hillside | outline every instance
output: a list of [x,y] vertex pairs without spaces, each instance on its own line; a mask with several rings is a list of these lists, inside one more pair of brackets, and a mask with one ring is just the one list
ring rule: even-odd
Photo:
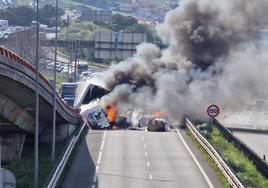
[[[82,1],[80,0],[59,0],[59,2],[60,6],[64,6],[77,5],[83,5]],[[33,0],[17,0],[17,3],[19,6],[28,5],[31,3],[36,2]],[[152,3],[158,6],[160,6],[166,1],[168,0],[151,0]],[[54,4],[55,4],[55,0],[40,0],[41,3]],[[110,0],[113,1],[122,1],[120,2],[129,1],[127,0]]]

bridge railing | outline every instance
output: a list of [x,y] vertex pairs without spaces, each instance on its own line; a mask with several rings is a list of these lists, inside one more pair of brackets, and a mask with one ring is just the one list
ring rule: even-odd
[[240,181],[229,167],[214,148],[201,134],[191,122],[189,119],[185,118],[185,123],[187,127],[198,142],[212,158],[215,162],[226,178],[230,184],[233,188],[244,188],[244,186]]
[[[22,65],[31,71],[35,74],[36,73],[36,69],[32,65],[22,58],[18,56],[18,55],[11,51],[5,48],[0,46],[0,55],[2,55],[13,61]],[[39,72],[39,78],[53,90],[53,87],[49,81]],[[76,108],[73,108],[68,105],[61,100],[60,100],[61,102],[64,106],[73,112],[78,113],[80,112],[80,109]],[[57,93],[57,97],[60,99],[60,96]]]
[[57,164],[49,176],[44,186],[42,187],[47,188],[55,188],[57,185],[60,178],[61,177],[68,160],[76,144],[80,139],[80,138],[85,126],[85,124],[83,124],[83,125],[79,130],[77,134],[72,137],[65,151],[61,156]]

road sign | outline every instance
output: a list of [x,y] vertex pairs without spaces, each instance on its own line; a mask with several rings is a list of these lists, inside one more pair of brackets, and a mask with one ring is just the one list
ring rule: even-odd
[[211,117],[217,117],[218,116],[220,112],[220,108],[215,104],[210,105],[207,109],[207,114]]

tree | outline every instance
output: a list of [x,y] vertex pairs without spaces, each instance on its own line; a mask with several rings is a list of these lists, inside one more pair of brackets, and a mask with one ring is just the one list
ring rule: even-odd
[[[56,12],[56,8],[51,5],[47,5],[43,6],[40,10],[40,23],[48,25],[50,27],[56,26],[56,18],[55,20]],[[59,17],[63,15],[64,13],[65,12],[61,9],[58,10],[58,15]]]
[[109,28],[114,31],[117,31],[124,30],[128,27],[132,26],[138,23],[137,19],[134,18],[130,16],[124,16],[117,14],[115,15],[113,15],[111,20],[109,24]]
[[[26,6],[20,6],[22,7],[10,8],[0,10],[0,18],[8,20],[10,25],[23,26],[30,26],[33,20],[36,20],[36,13],[34,9]],[[51,27],[56,25],[55,22],[55,16],[56,8],[51,5],[46,5],[40,9],[40,22],[41,24],[45,24]],[[59,9],[58,15],[61,16],[65,13],[64,12],[62,9]]]
[[0,10],[0,15],[1,19],[5,19],[8,20],[10,25],[28,26],[30,26],[35,14],[35,13],[33,9],[26,6],[20,6],[22,7],[10,8]]
[[[9,36],[7,43],[5,44],[5,48],[6,47],[14,52],[18,55],[26,60],[33,65],[35,65],[36,49],[36,33],[35,29],[29,29],[27,30],[26,30],[14,33],[10,35]],[[40,58],[43,58],[45,54],[44,53],[43,49],[40,47],[40,51],[39,52]]]
[[138,24],[134,24],[134,25],[127,28],[126,29],[125,31],[130,32],[134,32],[143,33],[147,35],[147,41],[150,42],[156,42],[156,41],[160,42],[161,40],[157,34],[155,29],[154,27],[147,24],[142,24],[136,23]]

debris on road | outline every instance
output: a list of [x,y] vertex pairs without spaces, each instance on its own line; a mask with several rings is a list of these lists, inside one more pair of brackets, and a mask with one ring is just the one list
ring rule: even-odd
[[106,128],[115,129],[127,129],[127,128],[139,130],[145,130],[157,132],[162,131],[168,131],[168,124],[166,120],[161,117],[161,112],[156,112],[151,115],[146,115],[141,109],[137,110],[129,111],[124,115],[123,114],[119,115],[117,109],[116,105],[110,104],[104,107],[101,105],[98,99],[90,103],[81,107],[81,111],[80,113],[83,119],[87,126],[93,129],[102,129]]

